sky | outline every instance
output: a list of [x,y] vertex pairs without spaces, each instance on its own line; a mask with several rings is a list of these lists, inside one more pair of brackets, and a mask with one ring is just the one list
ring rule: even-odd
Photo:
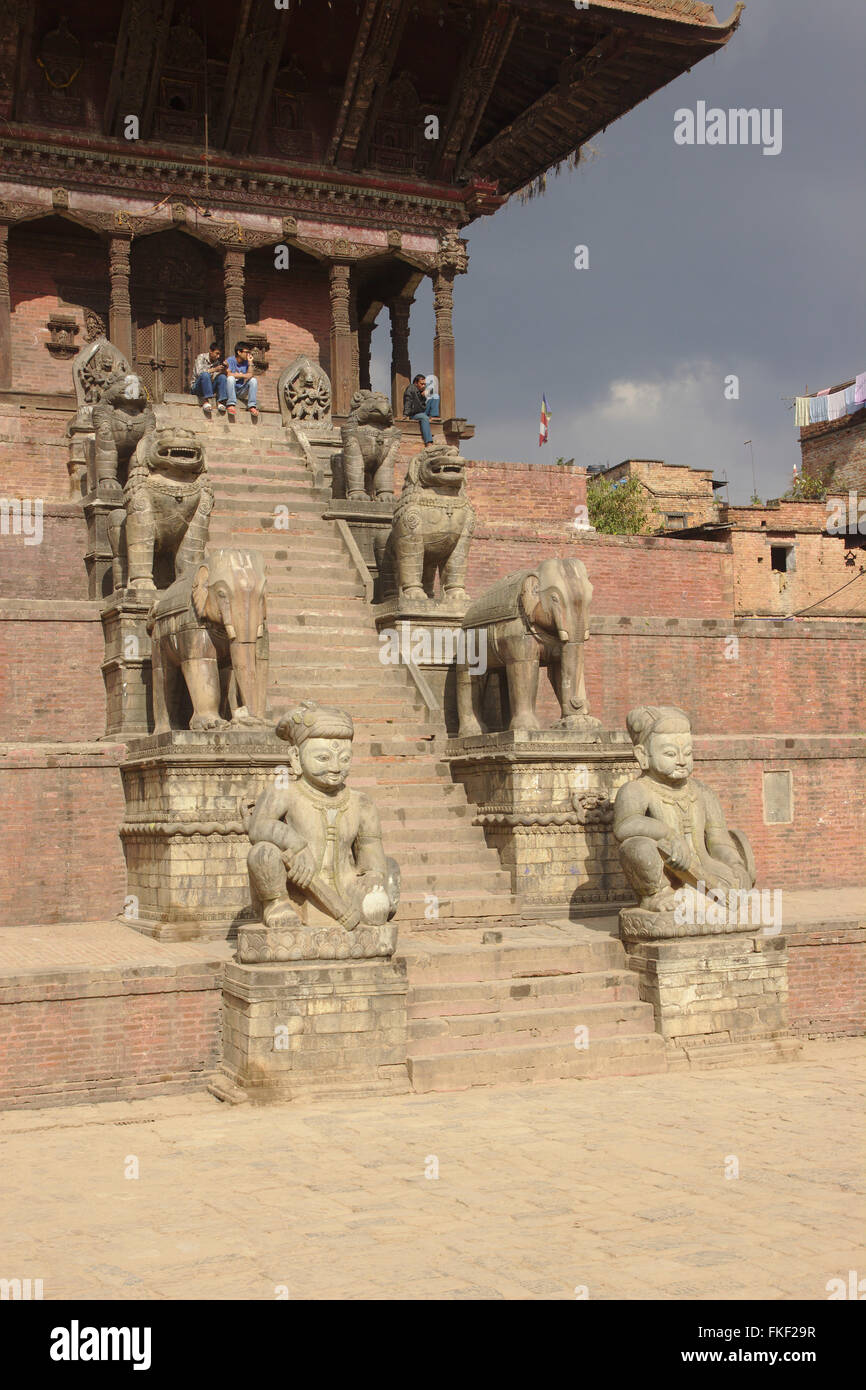
[[[516,200],[465,229],[470,251],[469,273],[455,280],[457,411],[477,426],[475,437],[462,446],[465,457],[551,463],[559,456],[585,466],[646,457],[710,469],[728,479],[731,502],[778,496],[788,488],[799,452],[791,398],[848,380],[866,368],[866,84],[863,77],[866,25],[865,0],[748,0],[739,29],[723,49],[644,102],[591,142],[592,155],[579,169],[549,176],[546,194],[526,204]],[[687,145],[674,142],[677,109],[696,111],[699,100],[711,108],[781,109],[781,151],[767,156],[760,145]],[[433,312],[430,280],[424,279],[413,306],[410,345],[413,370],[432,371]],[[373,384],[388,389],[387,318],[374,336]],[[538,428],[542,391],[552,412],[549,446],[538,448]],[[588,269],[574,269],[575,247],[588,247]],[[720,0],[716,18],[727,19],[734,0]]]

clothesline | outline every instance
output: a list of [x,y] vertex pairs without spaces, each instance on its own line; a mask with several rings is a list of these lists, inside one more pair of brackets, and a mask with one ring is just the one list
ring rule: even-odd
[[847,387],[835,392],[828,388],[811,396],[799,396],[795,398],[795,427],[803,427],[810,424],[829,422],[840,419],[862,408],[866,403],[866,372],[858,374],[854,382]]

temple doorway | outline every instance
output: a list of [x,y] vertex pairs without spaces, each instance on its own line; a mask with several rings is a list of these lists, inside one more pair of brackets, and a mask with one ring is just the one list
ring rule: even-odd
[[132,309],[133,365],[155,402],[163,400],[166,394],[188,392],[195,358],[213,338],[221,338],[222,306],[222,283],[217,257],[208,248],[179,231],[168,231],[133,242],[130,289]]

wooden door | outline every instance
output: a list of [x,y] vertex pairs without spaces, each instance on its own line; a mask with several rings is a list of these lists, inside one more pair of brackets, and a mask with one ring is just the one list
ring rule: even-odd
[[135,329],[134,364],[137,373],[145,384],[152,399],[158,402],[163,400],[166,392],[183,393],[188,391],[191,369],[194,358],[190,358],[190,336],[181,317],[162,314],[137,315]]

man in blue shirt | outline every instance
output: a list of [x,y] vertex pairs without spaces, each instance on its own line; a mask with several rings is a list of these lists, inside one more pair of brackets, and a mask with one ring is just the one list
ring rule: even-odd
[[257,380],[252,374],[253,368],[251,350],[245,342],[238,342],[235,346],[234,354],[227,359],[226,383],[227,393],[227,414],[230,421],[236,419],[236,403],[238,397],[248,405],[250,416],[254,424],[258,421],[257,396]]

